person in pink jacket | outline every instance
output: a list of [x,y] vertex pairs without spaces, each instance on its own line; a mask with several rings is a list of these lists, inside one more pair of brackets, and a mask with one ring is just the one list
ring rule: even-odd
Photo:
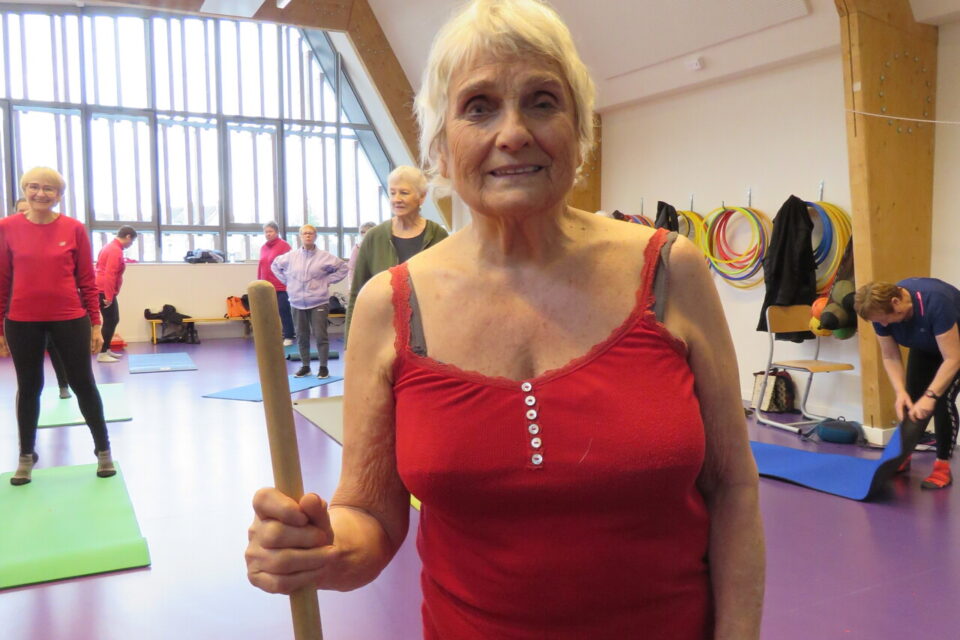
[[117,362],[122,355],[109,349],[119,320],[119,311],[117,296],[120,290],[125,266],[123,251],[132,245],[137,236],[137,232],[132,226],[124,225],[117,231],[115,239],[101,249],[96,264],[96,283],[98,288],[100,309],[103,322],[102,329],[103,345],[96,361],[103,363]]
[[288,253],[291,249],[290,245],[279,235],[279,228],[276,222],[270,221],[265,224],[263,228],[266,241],[261,248],[257,279],[269,281],[276,288],[279,313],[282,325],[283,343],[285,347],[294,344],[295,330],[286,285],[275,276],[271,268],[274,261],[278,256]]

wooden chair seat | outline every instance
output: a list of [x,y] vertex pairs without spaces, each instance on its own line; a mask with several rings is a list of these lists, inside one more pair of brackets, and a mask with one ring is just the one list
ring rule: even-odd
[[818,360],[785,360],[771,363],[773,367],[788,368],[815,373],[830,372],[854,369],[853,364]]

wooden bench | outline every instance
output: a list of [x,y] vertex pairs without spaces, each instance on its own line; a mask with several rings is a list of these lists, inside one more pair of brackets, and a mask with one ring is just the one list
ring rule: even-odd
[[[184,318],[181,323],[206,323],[229,322],[235,322],[239,321],[244,323],[244,336],[250,335],[251,330],[250,319],[238,317],[224,317],[203,318],[194,317]],[[161,319],[147,319],[151,326],[151,340],[153,344],[157,344],[157,328],[165,322]]]
[[[237,317],[223,317],[203,318],[189,317],[182,320],[183,323],[206,323],[229,322],[239,321],[244,323],[244,335],[249,336],[252,329],[249,317],[245,318]],[[161,319],[147,319],[151,326],[151,342],[157,345],[157,327],[165,322]],[[328,315],[328,320],[345,318],[345,314],[334,313]]]

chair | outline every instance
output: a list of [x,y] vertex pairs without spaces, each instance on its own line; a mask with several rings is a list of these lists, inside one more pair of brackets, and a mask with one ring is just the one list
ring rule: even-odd
[[813,424],[827,418],[810,412],[806,406],[814,373],[826,373],[855,369],[852,364],[819,360],[820,344],[820,337],[816,335],[816,347],[812,360],[774,360],[774,354],[776,342],[774,334],[791,332],[808,331],[811,315],[811,305],[795,305],[785,306],[771,305],[766,310],[769,344],[769,353],[759,394],[759,402],[762,407],[771,368],[779,368],[789,371],[797,371],[807,373],[807,378],[800,405],[801,415],[808,420],[789,422],[778,421],[764,415],[759,406],[754,406],[758,422],[797,433],[801,432],[801,426]]

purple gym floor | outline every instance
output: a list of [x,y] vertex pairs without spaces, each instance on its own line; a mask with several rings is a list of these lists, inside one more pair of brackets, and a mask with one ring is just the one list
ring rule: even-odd
[[[152,567],[0,591],[0,637],[9,640],[219,639],[270,640],[292,638],[287,598],[261,593],[246,582],[243,558],[252,495],[258,487],[272,484],[262,404],[205,398],[201,395],[257,381],[253,343],[244,339],[206,340],[200,345],[130,345],[128,353],[188,351],[198,370],[130,376],[125,363],[94,364],[98,382],[125,382],[134,421],[109,424],[115,458],[120,461],[143,534],[148,539]],[[761,503],[767,538],[768,567],[763,632],[764,640],[892,639],[960,636],[953,606],[960,595],[960,554],[956,553],[960,516],[951,514],[951,503],[960,501],[960,486],[933,493],[918,488],[933,461],[933,453],[917,453],[913,471],[896,478],[887,497],[871,503],[859,503],[772,480],[761,479]],[[411,640],[420,637],[419,564],[414,545],[417,515],[412,511],[411,532],[394,561],[374,583],[356,592],[319,594],[326,640]],[[329,497],[338,478],[340,446],[295,412],[306,489]],[[37,449],[41,466],[93,463],[90,433],[82,426],[39,430]],[[15,380],[11,360],[1,359],[0,376],[0,468],[8,472],[16,465],[17,441],[14,411]],[[791,433],[751,424],[751,437],[761,441],[857,455],[879,455],[853,446],[802,444]],[[341,394],[342,382],[294,394],[298,398]],[[331,375],[342,375],[342,359],[330,362]],[[47,382],[55,380],[48,364]]]

